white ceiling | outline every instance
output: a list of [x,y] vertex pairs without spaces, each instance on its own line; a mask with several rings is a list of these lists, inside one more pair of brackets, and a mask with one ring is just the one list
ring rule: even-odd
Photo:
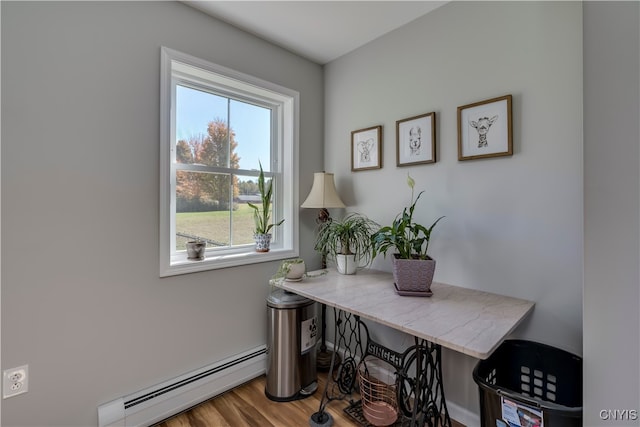
[[256,1],[210,1],[183,0],[184,3],[246,31],[320,64],[325,64],[443,5],[447,1]]

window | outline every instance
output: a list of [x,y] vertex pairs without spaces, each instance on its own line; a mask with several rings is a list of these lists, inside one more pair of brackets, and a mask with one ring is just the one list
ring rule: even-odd
[[[164,47],[161,52],[161,118],[160,247],[160,276],[166,276],[287,258],[298,256],[298,191],[297,186],[298,92]],[[253,238],[253,213],[246,202],[256,203],[257,183],[260,164],[267,180],[271,180],[274,188],[271,221],[285,220],[281,226],[272,228],[271,250],[267,253],[256,253]],[[197,239],[207,243],[204,260],[196,261],[188,260],[185,245],[187,241]]]

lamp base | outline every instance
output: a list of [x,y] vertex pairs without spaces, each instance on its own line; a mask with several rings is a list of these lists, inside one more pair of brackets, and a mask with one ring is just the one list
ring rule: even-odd
[[[333,356],[333,352],[324,348],[320,348],[318,351],[316,361],[317,369],[320,371],[329,371],[331,367],[331,361]],[[341,362],[341,357],[336,352],[334,362],[334,367],[338,366]]]

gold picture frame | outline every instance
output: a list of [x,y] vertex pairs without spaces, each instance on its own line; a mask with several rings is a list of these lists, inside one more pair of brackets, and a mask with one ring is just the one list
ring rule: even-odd
[[495,157],[508,156],[513,155],[512,120],[512,94],[499,97],[458,107],[457,111],[458,133],[458,161]]
[[436,148],[436,131],[435,112],[432,112],[396,121],[396,164],[398,167],[422,164],[434,163],[437,161]]
[[382,126],[379,125],[363,129],[357,130],[351,132],[351,171],[359,171],[375,169],[382,169]]

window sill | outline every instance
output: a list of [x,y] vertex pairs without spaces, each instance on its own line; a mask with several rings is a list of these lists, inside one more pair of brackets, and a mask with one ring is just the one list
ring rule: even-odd
[[202,260],[190,260],[186,258],[175,259],[168,265],[161,265],[160,273],[160,277],[166,277],[191,273],[232,267],[293,258],[299,256],[298,252],[291,249],[283,249],[273,248],[268,252],[264,253],[252,252],[247,252],[231,254],[209,254]]

